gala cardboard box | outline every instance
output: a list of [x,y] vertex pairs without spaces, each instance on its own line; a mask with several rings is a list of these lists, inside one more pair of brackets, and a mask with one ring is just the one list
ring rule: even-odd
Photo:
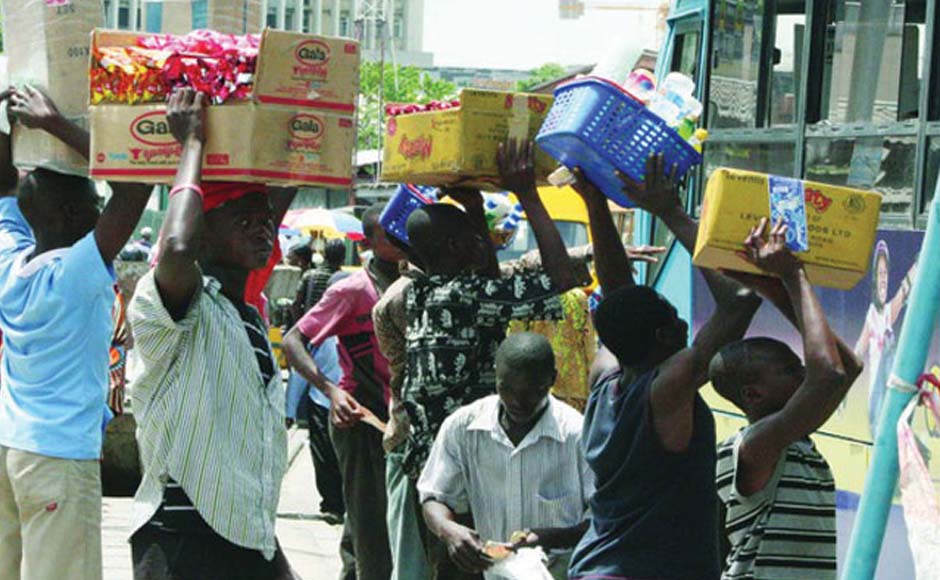
[[[210,179],[346,188],[352,185],[352,158],[355,145],[355,127],[353,115],[358,87],[359,45],[352,41],[265,30],[260,47],[252,96],[249,101],[233,101],[209,107],[207,144],[203,174]],[[181,150],[170,134],[166,121],[164,103],[134,105],[105,103],[91,107],[91,176],[101,179],[161,183],[172,182]],[[318,71],[322,89],[330,93],[307,98],[277,100],[279,96],[294,94],[287,90],[310,85],[309,77],[297,78],[295,54],[286,50],[291,47],[298,51],[311,43],[337,49],[343,55],[334,59],[322,50],[317,55],[327,54]],[[137,34],[96,30],[92,40],[99,46],[121,46],[134,43]],[[310,91],[297,95],[311,97]]]
[[[355,142],[355,126],[350,117],[317,110],[276,107],[249,103],[209,107],[208,112],[208,131],[203,174],[208,179],[300,185],[318,185],[343,189],[352,185],[352,153]],[[180,159],[181,148],[171,135],[166,120],[164,103],[140,106],[100,105],[91,108],[92,140],[91,176],[100,179],[154,183],[171,183]]]
[[[460,95],[460,107],[451,109],[388,117],[383,158],[382,181],[403,182],[423,185],[446,186],[458,185],[491,190],[500,190],[497,162],[498,145],[510,136],[522,139],[534,139],[552,103],[552,97],[548,95],[516,93],[465,88]],[[538,149],[536,161],[536,174],[540,183],[545,184],[548,175],[558,164],[548,155]]]
[[358,43],[349,39],[327,37],[265,29],[262,38],[256,74],[254,92],[257,100],[263,103],[322,108],[351,114],[355,109],[358,97],[360,69],[360,48]]
[[[59,2],[48,2],[44,0],[2,0],[4,47],[8,60],[9,81],[16,86],[30,84],[44,90],[52,98],[63,115],[83,127],[87,126],[88,93],[76,87],[88,87],[89,36],[94,29],[104,25],[104,8],[101,0],[66,0]],[[87,175],[88,163],[84,158],[56,139],[44,132],[17,125],[13,128],[14,150],[14,163],[21,168],[46,167],[63,173]]]
[[693,261],[696,266],[756,273],[761,272],[736,255],[752,227],[763,217],[771,218],[772,209],[771,196],[777,197],[778,183],[785,189],[799,193],[798,205],[789,197],[786,209],[778,203],[773,212],[784,216],[792,238],[791,244],[804,244],[807,250],[796,254],[803,262],[810,280],[817,285],[846,290],[853,287],[867,272],[875,239],[882,197],[878,193],[719,167],[711,176],[707,184]]

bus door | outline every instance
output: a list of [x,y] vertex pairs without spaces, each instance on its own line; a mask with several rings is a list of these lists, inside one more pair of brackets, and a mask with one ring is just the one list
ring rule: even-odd
[[[704,49],[708,26],[709,2],[701,0],[675,2],[668,21],[667,36],[657,62],[656,77],[661,80],[670,72],[681,72],[696,81],[696,97],[704,103],[704,90],[706,83],[704,73],[707,69]],[[660,262],[640,271],[641,276],[645,275],[646,283],[663,293],[677,307],[680,316],[687,320],[691,313],[691,266],[689,254],[676,243],[672,234],[664,224],[644,214],[635,224],[638,241],[670,248]],[[690,210],[690,197],[687,192],[693,191],[697,172],[693,171],[681,189],[682,203]]]

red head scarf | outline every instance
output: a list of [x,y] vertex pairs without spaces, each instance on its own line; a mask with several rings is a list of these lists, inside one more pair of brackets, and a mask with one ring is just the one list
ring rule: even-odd
[[[201,184],[204,193],[202,210],[206,213],[229,202],[237,200],[251,193],[260,193],[267,195],[268,191],[266,186],[262,184],[227,182],[205,182]],[[275,235],[274,247],[267,263],[264,267],[252,271],[249,275],[245,290],[245,302],[256,307],[267,321],[265,303],[262,293],[276,265],[282,260],[283,256],[277,236]],[[151,262],[151,266],[155,266],[158,256]]]

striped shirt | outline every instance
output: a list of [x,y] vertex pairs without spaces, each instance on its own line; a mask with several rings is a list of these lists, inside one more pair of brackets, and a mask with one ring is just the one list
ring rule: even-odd
[[746,498],[738,493],[735,476],[738,450],[746,430],[720,444],[718,449],[717,482],[718,493],[727,510],[725,530],[732,547],[721,580],[753,579],[758,580],[824,580],[836,578],[836,544],[835,483],[828,464],[809,439],[794,443],[782,454],[772,478],[762,490]]
[[165,484],[171,479],[179,483],[202,517],[216,533],[236,545],[261,551],[270,561],[276,550],[274,525],[281,481],[286,469],[286,435],[284,427],[284,393],[277,373],[265,384],[256,354],[237,308],[220,293],[220,284],[214,278],[205,278],[202,290],[195,296],[184,319],[175,322],[165,310],[151,271],[140,280],[128,312],[143,370],[133,387],[132,402],[138,425],[138,440],[144,475],[135,499],[133,531],[151,520],[163,501]]
[[442,502],[458,513],[472,512],[476,529],[484,541],[508,542],[513,532],[529,528],[568,527],[577,525],[588,516],[588,501],[594,490],[593,475],[585,460],[581,446],[582,416],[568,405],[550,396],[549,408],[518,445],[513,445],[499,423],[499,397],[492,395],[461,408],[444,422],[418,483],[418,489],[422,502],[431,499]]

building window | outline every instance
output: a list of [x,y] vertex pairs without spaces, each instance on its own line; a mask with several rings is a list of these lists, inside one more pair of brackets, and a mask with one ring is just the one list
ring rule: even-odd
[[347,12],[340,15],[339,24],[339,36],[344,37],[350,37],[350,18]]
[[405,34],[405,25],[404,16],[401,14],[395,14],[393,21],[393,37],[396,39],[403,39]]

